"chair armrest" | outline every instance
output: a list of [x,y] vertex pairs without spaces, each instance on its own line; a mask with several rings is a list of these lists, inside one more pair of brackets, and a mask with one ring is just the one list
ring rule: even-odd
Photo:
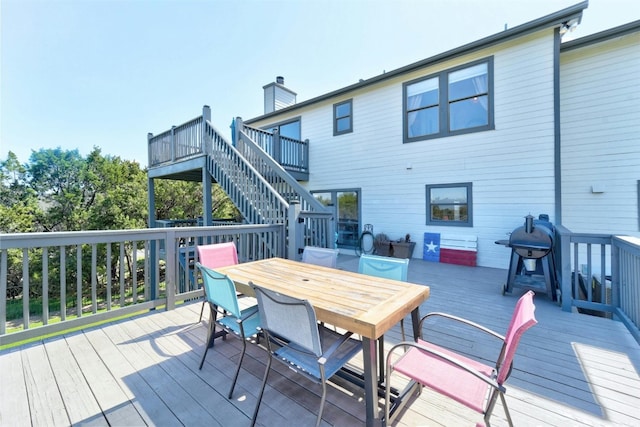
[[244,313],[241,317],[236,319],[236,323],[237,321],[239,323],[244,321],[247,319],[252,317],[257,314],[259,310],[257,305],[247,309],[246,313]]
[[506,340],[504,336],[486,327],[479,324],[463,318],[445,313],[439,312],[433,312],[425,315],[420,321],[419,326],[420,336],[422,336],[422,326],[424,321],[429,317],[437,316],[456,321],[475,328],[479,330],[495,337],[503,341]]
[[395,345],[390,349],[387,357],[386,372],[390,372],[391,360],[394,351],[400,348],[412,347],[446,361],[471,374],[483,381],[493,388],[498,389],[501,393],[506,393],[506,389],[502,385],[498,384],[496,380],[485,375],[461,361],[439,351],[425,347],[415,342],[405,341]]
[[319,360],[319,363],[324,364],[328,359],[332,357],[333,353],[351,337],[352,332],[348,332],[341,335],[341,338],[336,341],[325,351],[323,353]]

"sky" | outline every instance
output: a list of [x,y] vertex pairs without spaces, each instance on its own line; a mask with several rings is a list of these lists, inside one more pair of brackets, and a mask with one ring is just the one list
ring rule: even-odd
[[[204,104],[211,107],[213,125],[227,138],[232,117],[252,118],[263,114],[263,86],[275,81],[276,76],[284,76],[285,86],[297,93],[298,103],[449,50],[577,4],[578,0],[147,0],[0,0],[0,160],[5,160],[9,151],[14,152],[22,164],[28,162],[32,151],[59,147],[86,155],[98,146],[103,155],[115,156],[147,166],[147,133],[157,134],[200,116]],[[640,0],[590,0],[580,25],[563,40],[581,37],[640,19]]]

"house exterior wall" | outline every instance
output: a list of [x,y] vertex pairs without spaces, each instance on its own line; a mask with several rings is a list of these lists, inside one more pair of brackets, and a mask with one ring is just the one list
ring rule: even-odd
[[[359,189],[362,215],[361,224],[374,224],[374,233],[383,232],[395,240],[409,233],[417,244],[413,256],[422,258],[424,231],[453,235],[474,235],[478,237],[478,265],[501,268],[508,268],[510,249],[494,244],[496,240],[508,238],[508,233],[524,223],[525,215],[549,214],[552,222],[555,209],[553,77],[554,57],[554,32],[549,28],[434,64],[346,93],[257,122],[252,122],[252,126],[261,127],[293,117],[301,117],[302,137],[310,139],[310,179],[305,184],[309,191],[348,189]],[[495,130],[403,143],[403,83],[479,59],[493,57]],[[473,227],[426,226],[426,184],[468,183],[473,184]],[[353,132],[333,137],[333,104],[349,99],[353,100]]]
[[575,232],[640,235],[638,196],[640,176],[640,32],[630,34],[577,48],[561,54],[561,76],[562,198],[563,225]]

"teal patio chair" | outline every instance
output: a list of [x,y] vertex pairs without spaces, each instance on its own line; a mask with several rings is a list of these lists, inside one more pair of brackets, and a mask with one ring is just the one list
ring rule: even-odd
[[255,424],[273,359],[282,362],[294,371],[322,385],[322,395],[316,421],[316,426],[320,425],[326,398],[326,382],[362,349],[362,343],[358,340],[351,338],[352,332],[341,334],[319,324],[312,306],[308,301],[295,298],[257,286],[250,282],[258,301],[261,323],[260,329],[264,334],[267,350],[269,356],[251,425]]
[[[378,277],[401,281],[407,281],[408,271],[409,259],[402,259],[376,255],[362,254],[359,259],[358,272],[362,274]],[[384,337],[380,337],[378,347],[379,359],[379,370],[383,373],[384,363]],[[405,338],[404,319],[401,319],[400,323],[402,342]]]
[[[358,272],[363,274],[400,281],[407,281],[409,259],[403,259],[372,255],[362,254],[359,260]],[[400,320],[402,340],[405,340],[404,320]]]
[[[241,310],[239,306],[235,286],[233,281],[227,276],[205,267],[198,262],[196,266],[201,270],[205,289],[205,295],[211,311],[205,349],[199,368],[202,369],[209,346],[213,347],[216,337],[222,334],[232,333],[240,337],[242,341],[242,349],[228,397],[231,399],[246,349],[246,342],[249,337],[257,334],[257,329],[260,324],[260,317],[257,304]],[[221,326],[221,331],[216,333],[216,325]]]

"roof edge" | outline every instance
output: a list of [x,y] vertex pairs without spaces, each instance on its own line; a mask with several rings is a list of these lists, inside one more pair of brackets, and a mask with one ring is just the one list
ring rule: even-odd
[[575,49],[598,43],[640,31],[640,20],[636,20],[628,23],[596,33],[595,33],[569,41],[561,44],[560,48],[561,52],[569,51]]
[[579,3],[561,10],[478,40],[444,52],[385,73],[310,99],[279,110],[243,121],[248,124],[286,113],[328,99],[402,75],[417,69],[423,68],[451,58],[490,46],[546,28],[559,26],[572,20],[576,20],[580,23],[584,9],[588,8],[588,0],[585,0]]

